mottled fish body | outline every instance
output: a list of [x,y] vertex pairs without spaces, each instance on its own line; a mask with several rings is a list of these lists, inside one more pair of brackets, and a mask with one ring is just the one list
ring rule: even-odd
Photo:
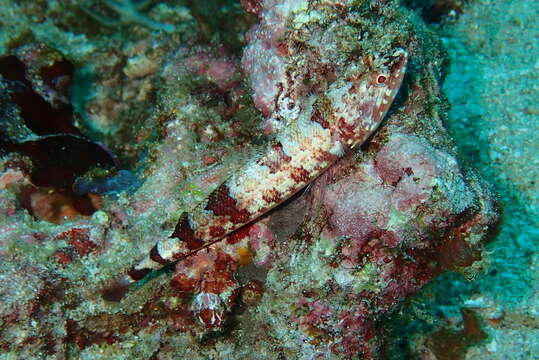
[[[124,277],[116,282],[116,286],[126,290],[131,283],[141,279],[149,273],[175,261],[180,260],[220,240],[247,224],[254,221],[289,198],[314,180],[341,157],[347,148],[352,148],[365,142],[379,126],[392,103],[401,85],[406,69],[408,55],[405,50],[397,48],[377,70],[361,73],[334,81],[322,95],[313,95],[306,101],[298,118],[276,136],[275,140],[268,144],[263,151],[248,161],[234,174],[219,186],[201,203],[191,211],[183,213],[170,237],[158,241],[144,259],[130,269]],[[118,291],[106,291],[105,298],[117,298]]]

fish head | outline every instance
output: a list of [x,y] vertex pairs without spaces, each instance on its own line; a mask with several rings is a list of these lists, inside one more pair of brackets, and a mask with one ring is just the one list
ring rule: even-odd
[[351,147],[362,144],[379,126],[394,100],[402,83],[406,69],[408,54],[404,49],[396,49],[391,54],[377,57],[368,71],[363,71],[348,79],[346,86],[342,86],[330,96],[333,110],[333,122],[335,126],[335,133],[340,142]]

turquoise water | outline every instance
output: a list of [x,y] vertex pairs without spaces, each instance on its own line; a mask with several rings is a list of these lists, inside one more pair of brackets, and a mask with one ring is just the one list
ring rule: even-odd
[[[537,182],[539,155],[539,114],[537,110],[539,69],[539,23],[537,19],[539,4],[533,1],[477,1],[466,6],[464,14],[437,29],[450,56],[451,62],[443,88],[451,105],[448,126],[462,154],[496,189],[502,213],[502,222],[499,234],[487,248],[490,267],[471,282],[456,274],[447,274],[428,286],[423,293],[404,307],[402,317],[395,331],[402,331],[401,325],[406,329],[408,340],[427,328],[439,326],[447,327],[447,319],[461,318],[461,308],[468,308],[481,314],[482,324],[489,337],[468,351],[466,359],[536,359],[539,352],[537,322],[539,280],[538,269],[539,229],[538,214],[539,194]],[[422,322],[409,318],[423,318]],[[403,346],[405,339],[395,346]]]

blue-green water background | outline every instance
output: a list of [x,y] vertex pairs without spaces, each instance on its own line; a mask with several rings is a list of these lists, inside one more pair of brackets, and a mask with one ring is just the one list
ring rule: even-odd
[[[397,349],[406,347],[417,333],[440,326],[448,326],[447,319],[461,318],[460,309],[468,308],[482,315],[482,325],[489,337],[467,351],[466,359],[539,359],[539,271],[538,260],[539,238],[538,216],[539,192],[538,182],[539,167],[539,1],[494,1],[473,1],[466,6],[464,13],[444,25],[436,27],[448,52],[451,61],[449,71],[443,89],[451,105],[448,126],[462,154],[496,190],[502,214],[500,233],[486,249],[490,267],[471,282],[454,273],[445,274],[424,289],[421,294],[407,302],[397,319],[393,319],[395,337],[400,337],[401,343],[395,345],[393,356],[397,359],[407,355]],[[489,319],[498,319],[499,325]]]

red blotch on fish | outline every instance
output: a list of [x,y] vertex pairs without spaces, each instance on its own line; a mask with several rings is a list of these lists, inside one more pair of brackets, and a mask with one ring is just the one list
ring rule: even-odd
[[209,196],[205,209],[211,211],[218,216],[228,216],[231,222],[235,224],[247,223],[251,215],[246,209],[242,209],[237,206],[237,200],[230,196],[229,189],[226,184],[222,184],[213,192]]
[[310,178],[310,174],[307,170],[302,167],[298,167],[300,168],[295,168],[291,174],[292,179],[298,183],[307,182],[308,182]]
[[183,213],[176,226],[171,238],[177,238],[186,243],[186,247],[190,250],[198,249],[204,245],[204,242],[200,239],[196,238],[194,231],[190,225],[189,218],[187,213]]

